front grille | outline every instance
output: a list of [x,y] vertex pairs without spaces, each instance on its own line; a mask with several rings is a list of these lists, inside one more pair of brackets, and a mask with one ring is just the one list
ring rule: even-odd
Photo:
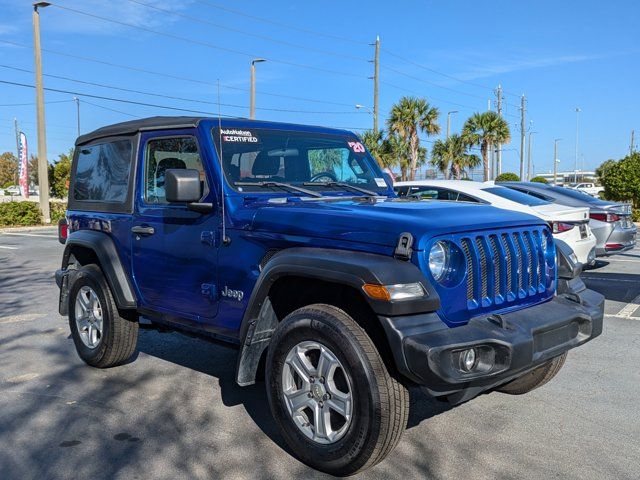
[[545,291],[547,284],[547,271],[542,243],[544,233],[540,227],[495,234],[476,234],[464,235],[459,242],[467,267],[466,288],[468,309],[472,309],[511,302],[533,296]]

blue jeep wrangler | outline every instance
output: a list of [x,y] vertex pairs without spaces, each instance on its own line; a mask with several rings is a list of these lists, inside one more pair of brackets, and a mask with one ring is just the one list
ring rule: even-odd
[[60,290],[59,312],[67,316],[78,355],[91,366],[104,368],[126,363],[135,351],[139,325],[184,331],[235,345],[239,350],[236,375],[239,385],[251,385],[264,373],[271,410],[288,446],[304,463],[333,474],[348,475],[376,464],[392,451],[406,426],[409,406],[408,387],[416,384],[432,396],[460,404],[489,389],[519,395],[546,383],[559,371],[569,350],[601,334],[604,298],[585,287],[570,254],[555,247],[548,225],[535,218],[482,205],[400,199],[356,134],[343,130],[237,119],[156,117],[103,127],[77,139],[72,169],[67,218],[68,233],[61,269],[55,273]]

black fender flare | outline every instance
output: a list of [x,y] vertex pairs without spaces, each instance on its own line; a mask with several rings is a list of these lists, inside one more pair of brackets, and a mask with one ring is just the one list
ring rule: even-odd
[[137,298],[125,271],[113,240],[106,233],[97,231],[85,230],[70,233],[66,241],[62,264],[62,271],[67,270],[71,256],[75,247],[82,247],[93,251],[98,259],[101,269],[105,276],[118,307],[124,309],[135,309],[137,306]]
[[[311,278],[349,286],[361,292],[375,314],[385,316],[396,316],[430,312],[436,311],[441,306],[438,294],[417,266],[409,262],[383,255],[361,252],[331,249],[304,247],[296,247],[280,251],[272,257],[262,270],[254,288],[239,330],[240,350],[236,372],[236,381],[242,386],[253,384],[260,359],[269,342],[278,322],[269,298],[269,292],[272,286],[278,279],[288,276]],[[390,285],[411,283],[420,282],[427,293],[421,299],[386,302],[369,298],[362,290],[364,284]]]

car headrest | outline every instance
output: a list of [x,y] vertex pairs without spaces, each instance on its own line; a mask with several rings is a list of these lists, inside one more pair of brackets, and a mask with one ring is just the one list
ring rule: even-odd
[[277,174],[280,168],[280,157],[276,156],[269,156],[267,151],[261,151],[256,157],[252,167],[252,176],[273,176]]
[[178,158],[168,157],[169,158],[164,158],[159,161],[156,170],[156,176],[164,173],[168,169],[186,169],[186,165],[184,161]]

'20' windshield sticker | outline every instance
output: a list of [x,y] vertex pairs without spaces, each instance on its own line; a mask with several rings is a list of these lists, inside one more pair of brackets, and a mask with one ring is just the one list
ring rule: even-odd
[[253,133],[247,130],[233,129],[221,129],[221,135],[223,142],[248,143],[258,143],[258,138],[253,135]]
[[365,149],[364,145],[360,142],[356,141],[349,141],[348,144],[354,153],[365,153]]

